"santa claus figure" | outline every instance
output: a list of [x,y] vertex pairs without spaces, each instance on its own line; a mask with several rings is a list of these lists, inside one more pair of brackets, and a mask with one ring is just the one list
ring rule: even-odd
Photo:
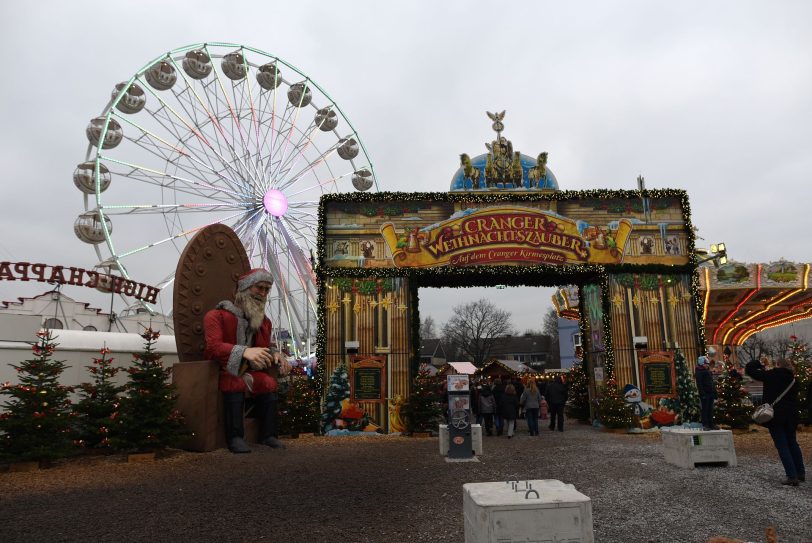
[[252,451],[244,440],[243,416],[245,391],[252,392],[255,402],[255,411],[259,425],[259,442],[273,448],[284,448],[278,437],[278,400],[276,375],[287,375],[290,367],[271,339],[272,324],[265,314],[266,302],[273,280],[269,272],[263,269],[253,269],[239,278],[234,302],[222,301],[204,316],[205,356],[220,363],[219,388],[223,395],[225,436],[229,450],[234,453],[248,453]]

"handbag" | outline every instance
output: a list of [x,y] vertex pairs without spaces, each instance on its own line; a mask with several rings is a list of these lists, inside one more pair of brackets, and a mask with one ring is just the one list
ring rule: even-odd
[[790,384],[773,403],[774,404],[765,403],[757,407],[752,415],[752,420],[759,424],[765,424],[774,418],[774,410],[773,406],[779,402],[783,397],[792,387],[796,383],[794,378]]
[[773,419],[774,413],[773,407],[768,403],[764,403],[756,408],[752,415],[752,420],[759,424],[764,424]]

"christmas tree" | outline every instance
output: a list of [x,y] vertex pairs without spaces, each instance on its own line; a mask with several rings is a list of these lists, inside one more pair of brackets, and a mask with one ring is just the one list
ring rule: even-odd
[[629,428],[633,426],[633,411],[631,405],[626,402],[624,397],[618,391],[616,382],[612,379],[609,379],[599,392],[597,405],[596,409],[598,418],[601,424],[608,428]]
[[752,403],[747,393],[742,387],[742,377],[730,361],[725,361],[721,379],[716,381],[716,388],[717,396],[714,406],[714,423],[719,424],[724,424],[734,429],[748,429],[751,422],[751,416],[753,409]]
[[38,341],[31,344],[34,357],[18,365],[10,365],[19,373],[19,384],[4,383],[0,392],[11,399],[1,406],[6,410],[0,416],[0,455],[9,460],[48,460],[66,456],[75,450],[71,433],[71,403],[69,396],[73,388],[60,385],[59,378],[67,367],[63,361],[52,360],[52,356],[57,345],[49,330],[37,333]]
[[808,395],[810,383],[812,380],[812,360],[808,351],[808,344],[794,335],[790,337],[790,343],[788,351],[788,356],[795,366],[795,377],[798,383],[799,388],[798,401],[799,401],[800,419],[804,424],[812,424],[812,413],[809,408],[809,400]]
[[86,366],[93,379],[93,382],[86,382],[79,385],[80,400],[76,405],[74,411],[79,417],[76,423],[77,440],[80,446],[87,448],[110,448],[109,429],[118,411],[120,400],[120,395],[124,388],[113,383],[114,378],[121,368],[113,366],[114,358],[106,358],[110,351],[106,347],[100,350],[101,358],[93,358],[93,366]]
[[314,386],[314,380],[309,378],[303,367],[293,367],[289,376],[290,385],[287,392],[283,398],[280,407],[280,415],[281,433],[297,436],[301,433],[318,431],[319,411],[319,397]]
[[343,363],[336,368],[331,377],[330,384],[326,396],[323,410],[321,416],[322,428],[325,433],[336,428],[335,421],[341,416],[342,408],[342,401],[350,396],[350,389],[347,368]]
[[437,427],[438,419],[442,414],[440,399],[441,391],[436,380],[432,378],[427,366],[421,365],[412,384],[410,396],[401,409],[407,431],[411,433],[418,432],[426,432]]
[[145,342],[144,352],[133,354],[133,366],[126,370],[130,377],[125,387],[126,394],[122,399],[118,416],[114,417],[115,423],[111,429],[111,443],[118,448],[142,451],[153,451],[177,444],[189,435],[184,425],[182,416],[175,408],[176,397],[174,386],[168,382],[171,375],[171,368],[164,368],[160,355],[155,352],[154,347],[160,333],[147,328],[141,335]]
[[677,385],[677,405],[668,407],[673,408],[679,415],[679,420],[684,423],[689,422],[695,422],[699,421],[701,417],[700,410],[700,401],[695,379],[681,351],[677,350],[675,354],[675,361]]
[[567,381],[569,388],[566,412],[567,417],[586,422],[590,421],[589,393],[588,388],[589,383],[588,378],[582,363],[575,363],[567,374]]

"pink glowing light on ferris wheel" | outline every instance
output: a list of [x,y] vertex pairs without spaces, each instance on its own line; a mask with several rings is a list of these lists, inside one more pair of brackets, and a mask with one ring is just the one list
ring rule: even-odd
[[263,204],[267,212],[275,217],[280,217],[284,215],[288,208],[288,201],[285,195],[280,191],[276,189],[269,189],[263,197]]

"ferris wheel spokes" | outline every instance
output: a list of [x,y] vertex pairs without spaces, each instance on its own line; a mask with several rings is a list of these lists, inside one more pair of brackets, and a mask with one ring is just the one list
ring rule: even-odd
[[[303,176],[313,171],[319,164],[326,163],[326,160],[336,152],[337,152],[337,145],[333,145],[331,148],[324,152],[315,160],[306,165],[302,170],[284,180],[280,187],[280,190],[298,182]],[[318,183],[323,186],[323,182]],[[328,170],[331,169],[327,165]],[[330,180],[327,181],[329,184]]]
[[208,213],[213,211],[230,210],[241,210],[242,206],[229,203],[215,204],[206,204],[189,203],[185,204],[157,204],[103,205],[99,207],[107,216],[119,216],[139,214],[166,214],[169,210],[178,213]]
[[[307,321],[303,318],[302,313],[296,302],[295,293],[286,279],[287,275],[280,266],[280,260],[273,257],[274,253],[272,248],[268,246],[265,251],[267,266],[275,280],[275,286],[279,296],[279,313],[277,317],[284,320],[292,338],[302,338],[309,335],[309,331],[307,328]],[[294,341],[294,350],[298,353],[299,349],[299,345]]]
[[[203,188],[210,189],[210,193],[196,190],[187,193],[207,198],[214,198],[215,194],[220,193],[224,197],[243,198],[247,195],[245,193],[223,187],[219,187],[210,183],[182,177],[141,165],[120,160],[107,156],[103,155],[99,157],[107,164],[113,163],[128,167],[137,172],[148,172],[160,179],[176,181],[191,189]],[[154,182],[155,177],[149,176],[145,176],[147,182]],[[157,181],[156,186],[167,187],[164,183]],[[124,174],[124,177],[134,177],[134,173]],[[173,183],[173,189],[184,191]]]
[[295,196],[301,194],[312,191],[315,188],[323,189],[331,184],[334,186],[337,185],[337,182],[353,174],[353,172],[347,172],[347,173],[327,179],[323,181],[318,181],[315,186],[304,187],[296,192],[291,193],[291,196]]
[[197,226],[152,243],[127,251],[118,253],[118,259],[120,260],[124,258],[148,249],[159,246],[161,245],[195,233],[203,228],[212,224],[225,223],[243,214],[240,211],[240,213],[203,225]]
[[[289,259],[294,266],[296,274],[302,287],[314,312],[316,308],[316,300],[315,277],[311,266],[298,242],[291,236],[281,219],[276,219],[275,224],[276,228],[280,231],[288,248]],[[300,237],[302,232],[299,232]]]
[[[215,168],[213,164],[207,165],[197,157],[195,148],[189,145],[189,140],[179,139],[179,143],[183,143],[185,148],[181,148],[168,142],[148,129],[125,117],[117,116],[122,122],[135,128],[141,136],[136,138],[130,137],[125,137],[149,153],[164,161],[171,163],[174,154],[190,160],[199,174],[203,173],[197,166],[205,168],[220,178],[234,190],[238,188],[234,179],[241,179],[240,171],[232,167],[231,163],[218,154],[216,156],[221,159],[221,164],[231,167],[232,172],[237,176],[233,179],[226,176]],[[169,129],[161,122],[161,118],[154,114],[153,118],[162,128]],[[177,128],[169,117],[165,117],[176,131]],[[176,161],[176,166],[184,169],[188,173],[192,173]],[[201,149],[200,154],[207,156]],[[212,147],[212,151],[217,152]]]
[[[295,110],[292,121],[289,126],[285,138],[284,148],[281,149],[280,157],[276,171],[273,172],[270,178],[272,180],[277,178],[280,170],[285,162],[287,156],[287,152],[292,138],[292,134],[295,128],[302,107],[293,107]],[[288,111],[292,106],[288,106]],[[273,159],[272,155],[271,159]]]
[[[201,175],[207,175],[201,168],[206,170],[225,183],[233,190],[240,190],[240,186],[245,187],[245,183],[241,182],[242,178],[238,169],[234,168],[222,155],[219,150],[214,148],[202,132],[200,126],[190,125],[188,120],[183,118],[171,108],[165,108],[173,113],[170,117],[159,110],[151,111],[156,122],[169,132],[176,135],[178,142],[183,144],[186,149],[173,149],[178,155],[186,158],[194,169]],[[233,176],[227,176],[222,170],[217,168],[213,162],[212,153],[219,159],[221,165],[226,166],[231,172]],[[180,132],[181,127],[176,124],[177,119],[188,131],[189,136],[182,136]],[[191,174],[190,170],[183,164],[176,164],[176,166]],[[192,143],[196,141],[202,145],[199,149]],[[141,145],[141,147],[154,154],[153,150]],[[201,159],[201,156],[206,158],[207,162]]]
[[[312,138],[310,137],[318,126],[312,123],[309,128],[313,128],[306,134],[303,133],[296,145],[302,146],[299,152],[289,158],[285,164],[281,165],[281,171],[277,178],[279,181],[277,182],[279,189],[284,188],[298,181],[301,177],[309,172],[314,171],[317,166],[321,164],[326,164],[326,160],[331,156],[338,151],[339,144],[336,142],[324,151],[319,150]],[[304,159],[308,162],[295,175],[288,175],[305,155],[306,150],[311,146],[317,151],[317,156],[311,159]],[[306,143],[302,144],[306,139]]]
[[[181,78],[186,86],[187,96],[194,96],[197,103],[206,114],[214,129],[211,134],[219,149],[216,153],[219,159],[225,164],[228,162],[223,155],[224,153],[223,144],[226,148],[225,151],[230,154],[233,160],[238,160],[238,154],[232,142],[231,143],[220,120],[227,115],[220,112],[218,107],[215,108],[217,93],[205,92],[206,99],[205,101],[201,98],[199,93],[190,82],[184,71],[178,67],[174,59],[170,59],[177,73],[181,74]],[[203,91],[207,91],[212,84],[212,81],[205,81],[200,83]],[[189,107],[195,110],[194,102],[189,97],[188,102]],[[176,94],[180,103],[185,103],[181,99],[181,93]],[[207,123],[196,122],[196,126],[199,128]],[[212,103],[213,94],[215,99],[215,103]],[[212,70],[217,74],[216,70]]]

